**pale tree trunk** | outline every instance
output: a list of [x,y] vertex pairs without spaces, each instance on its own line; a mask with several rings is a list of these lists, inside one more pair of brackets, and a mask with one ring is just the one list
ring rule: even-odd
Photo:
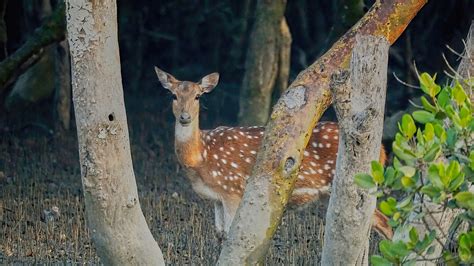
[[240,100],[239,123],[245,125],[264,125],[268,119],[273,91],[279,73],[279,69],[281,29],[282,22],[286,5],[286,0],[276,0],[272,1],[264,0],[258,0],[256,10],[256,18],[250,36],[250,41],[245,63],[245,72],[241,88]]
[[[424,254],[422,257],[428,261],[419,262],[418,265],[436,265],[441,262],[437,260],[442,254],[445,249],[452,249],[456,247],[457,243],[457,237],[460,231],[468,225],[460,220],[456,220],[456,216],[461,213],[459,210],[447,208],[438,204],[429,203],[422,203],[423,212],[429,213],[423,219],[423,223],[413,223],[417,231],[421,238],[431,230],[436,230],[436,239],[433,243],[434,247],[434,251],[430,254]],[[469,81],[471,85],[470,89],[464,82],[473,77],[474,69],[474,22],[472,22],[465,42],[465,49],[462,55],[461,61],[455,73],[451,74],[459,80],[470,96],[471,102],[474,102],[474,94],[472,90],[473,80]],[[404,238],[405,236],[395,234],[395,239],[400,238]],[[420,197],[415,197],[415,203],[420,203]],[[449,123],[445,123],[445,127],[450,127]],[[411,220],[417,215],[413,214]],[[471,186],[470,191],[474,190]],[[451,227],[454,222],[455,226]]]
[[330,76],[341,68],[347,68],[356,33],[386,37],[391,44],[399,37],[411,20],[424,5],[427,0],[388,0],[383,2],[377,1],[368,13],[325,54],[307,69],[300,73],[274,107],[270,120],[267,126],[261,148],[258,153],[256,163],[251,175],[247,182],[246,189],[219,258],[219,264],[228,265],[255,264],[263,261],[274,234],[280,222],[286,204],[293,189],[304,151],[316,123],[331,102],[331,94],[329,90]]
[[117,10],[115,0],[67,0],[67,28],[71,59],[74,109],[76,118],[82,179],[88,224],[90,228],[91,236],[102,262],[106,265],[164,265],[162,254],[148,227],[140,207],[131,158],[127,122],[124,104],[117,33]]
[[345,71],[333,76],[333,81],[330,87],[334,96],[334,104],[340,128],[340,134],[336,167],[336,172],[332,185],[332,189],[327,212],[322,260],[322,265],[368,265],[368,253],[370,232],[373,214],[376,206],[376,197],[368,191],[357,186],[354,182],[354,176],[359,173],[369,173],[372,160],[379,160],[383,128],[383,122],[386,93],[389,42],[384,37],[363,36],[357,35],[351,60],[349,72]]

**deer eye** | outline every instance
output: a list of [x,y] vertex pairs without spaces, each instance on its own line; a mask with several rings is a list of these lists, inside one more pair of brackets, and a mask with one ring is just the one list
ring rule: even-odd
[[173,100],[177,100],[177,98],[176,94],[172,94],[172,96]]
[[201,95],[196,95],[195,98],[195,100],[199,100],[200,96]]

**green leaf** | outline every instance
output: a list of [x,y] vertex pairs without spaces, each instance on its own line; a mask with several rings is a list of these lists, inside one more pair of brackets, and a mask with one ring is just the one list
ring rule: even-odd
[[419,78],[421,88],[424,92],[432,97],[435,97],[441,89],[440,86],[435,83],[435,80],[436,76],[435,74],[432,78],[429,74],[423,72]]
[[453,180],[461,171],[461,167],[458,161],[454,160],[452,161],[451,161],[446,171],[446,176],[450,177],[449,178],[449,181]]
[[470,261],[470,260],[472,256],[471,250],[466,248],[460,247],[458,249],[459,256],[462,261],[466,262]]
[[448,186],[449,191],[455,191],[463,184],[465,179],[464,178],[464,173],[460,173],[450,182],[449,187]]
[[398,170],[404,174],[405,176],[409,177],[413,177],[415,175],[416,171],[417,170],[413,167],[409,166],[403,166],[398,169]]
[[378,255],[372,255],[370,259],[371,265],[378,266],[392,266],[393,264],[388,260]]
[[396,143],[394,142],[392,145],[392,149],[395,154],[398,158],[403,160],[407,162],[410,162],[416,159],[416,157],[411,153],[407,150],[402,148]]
[[431,198],[431,199],[435,199],[441,196],[441,191],[439,188],[432,185],[426,185],[422,187],[420,191],[421,191],[421,193],[425,194]]
[[402,118],[401,130],[405,137],[408,139],[412,138],[413,136],[416,132],[416,126],[413,119],[409,114],[405,114]]
[[447,136],[445,129],[440,125],[439,124],[435,124],[434,127],[435,135],[439,138],[441,143],[442,143],[446,142]]
[[396,172],[394,168],[391,166],[389,166],[385,171],[384,175],[384,179],[385,179],[384,185],[389,186],[391,186],[395,180],[396,176]]
[[380,201],[379,207],[380,211],[384,214],[388,216],[392,216],[395,210],[387,201],[382,201],[381,203]]
[[402,185],[406,188],[410,188],[414,186],[415,184],[415,182],[411,177],[405,176],[401,178]]
[[443,187],[444,187],[439,173],[439,169],[437,165],[436,164],[432,164],[428,169],[428,178],[431,183],[436,187],[443,189]]
[[458,138],[456,130],[453,128],[449,128],[447,131],[447,143],[448,147],[452,149],[454,148]]
[[446,105],[450,102],[450,98],[449,93],[447,88],[443,88],[439,94],[437,98],[438,101],[437,102],[440,107],[444,109]]
[[408,206],[409,206],[412,201],[412,196],[408,196],[406,197],[397,204],[396,207],[398,209],[402,209]]
[[383,167],[379,162],[374,160],[374,161],[371,162],[371,167],[373,179],[377,184],[382,184],[384,181],[384,171]]
[[469,167],[472,168],[470,169],[474,171],[474,150],[472,150],[471,152],[470,150],[469,161]]
[[435,106],[434,106],[423,96],[421,96],[421,102],[425,110],[429,111],[434,113],[435,112],[437,111]]
[[433,140],[435,136],[435,130],[433,124],[429,123],[428,122],[425,126],[425,128],[423,134],[424,139],[428,142]]
[[435,160],[440,156],[442,151],[441,149],[441,145],[435,142],[425,154],[423,157],[423,159],[427,162],[431,162]]
[[413,112],[412,115],[414,119],[415,120],[420,123],[425,124],[429,122],[431,122],[435,120],[435,115],[427,111],[422,110],[418,110]]
[[452,94],[454,99],[458,105],[461,105],[465,101],[467,97],[466,93],[462,87],[459,83],[460,82],[456,82],[456,84],[452,90]]
[[455,198],[458,205],[465,208],[469,209],[474,210],[474,194],[468,191],[464,191],[457,193],[454,198]]
[[359,186],[363,188],[368,189],[376,187],[376,183],[375,185],[373,178],[370,175],[362,173],[358,173],[360,174],[356,174],[355,177],[354,182]]
[[409,237],[411,242],[416,243],[418,242],[419,238],[418,234],[415,227],[412,227],[409,232]]

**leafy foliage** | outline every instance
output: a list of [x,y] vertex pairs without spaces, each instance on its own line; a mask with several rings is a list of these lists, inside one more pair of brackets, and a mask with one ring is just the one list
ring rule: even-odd
[[[390,218],[389,223],[396,231],[393,240],[384,240],[379,243],[380,255],[372,256],[371,261],[372,265],[411,265],[420,260],[431,260],[425,256],[434,253],[434,241],[440,242],[436,232],[442,228],[427,228],[431,230],[422,237],[412,224],[421,223],[427,226],[426,219],[434,208],[426,209],[427,204],[438,206],[440,210],[455,209],[460,211],[448,231],[460,231],[453,243],[438,243],[444,246],[442,256],[433,260],[441,261],[445,264],[474,263],[474,194],[471,188],[474,177],[474,153],[473,149],[474,137],[474,109],[466,91],[472,92],[472,81],[456,81],[454,86],[447,85],[441,86],[436,83],[436,77],[423,72],[419,78],[421,90],[427,95],[421,97],[422,109],[403,116],[392,146],[395,156],[392,164],[385,168],[378,161],[372,161],[371,174],[358,174],[354,181],[363,188],[377,188],[376,194],[380,199],[379,210]],[[460,223],[466,223],[468,227],[460,227]]]

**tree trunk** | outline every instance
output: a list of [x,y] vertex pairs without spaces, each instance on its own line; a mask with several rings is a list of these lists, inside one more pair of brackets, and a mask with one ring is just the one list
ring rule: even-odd
[[276,0],[272,1],[264,0],[257,1],[256,14],[256,18],[251,32],[249,48],[246,56],[245,71],[241,89],[240,100],[239,123],[245,125],[264,125],[267,121],[270,110],[271,98],[278,74],[279,70],[281,25],[284,15],[286,0]]
[[117,23],[116,4],[114,0],[67,0],[67,30],[71,57],[73,96],[77,128],[82,179],[88,223],[92,238],[102,262],[106,265],[164,265],[162,253],[149,230],[140,206],[131,158],[127,122],[124,104],[117,33]]
[[56,118],[56,123],[58,127],[64,130],[68,130],[70,126],[71,97],[71,74],[70,69],[69,48],[66,40],[65,40],[58,43],[56,47],[56,60],[55,64],[56,82],[55,108]]
[[[332,190],[327,212],[324,242],[322,257],[322,265],[368,265],[368,252],[371,223],[376,204],[376,197],[366,190],[358,187],[354,182],[354,176],[359,173],[366,173],[370,172],[371,161],[379,159],[381,144],[386,91],[389,44],[384,37],[362,36],[357,35],[350,65],[350,72],[343,72],[339,75],[335,74],[331,86],[334,99],[334,104],[340,127],[340,134],[336,167],[336,172],[332,185]],[[354,246],[350,243],[358,243]]]
[[278,94],[278,98],[288,87],[288,83],[290,71],[291,46],[292,40],[291,33],[285,18],[283,18],[281,22],[280,28],[279,49],[278,73],[275,86],[274,93]]
[[222,249],[218,263],[223,265],[240,264],[254,264],[263,261],[274,234],[279,224],[284,210],[294,186],[304,150],[307,144],[314,126],[331,102],[331,94],[329,90],[330,76],[341,68],[347,68],[356,33],[386,37],[391,44],[399,37],[411,20],[424,5],[427,0],[389,0],[381,2],[377,1],[368,13],[325,54],[306,70],[301,72],[275,106],[265,132],[261,148],[257,156],[257,160],[251,176],[247,182],[245,193],[231,227],[229,236]]

